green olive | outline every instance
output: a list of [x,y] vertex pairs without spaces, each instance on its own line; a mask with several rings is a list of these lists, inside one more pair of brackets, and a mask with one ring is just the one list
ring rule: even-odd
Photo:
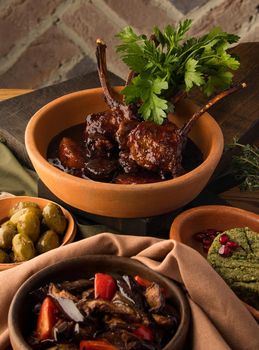
[[27,261],[35,256],[35,249],[32,241],[29,237],[24,234],[17,233],[14,237],[12,243],[12,248],[14,255],[14,261],[17,262]]
[[44,232],[42,236],[38,240],[36,248],[38,253],[41,254],[50,250],[58,247],[59,245],[59,238],[56,232],[52,230],[46,230],[48,231]]
[[10,209],[9,213],[9,217],[13,216],[14,214],[22,209],[29,208],[34,208],[38,213],[41,218],[41,210],[37,203],[33,202],[17,202],[14,207]]
[[39,217],[33,208],[27,208],[25,212],[19,217],[17,224],[17,229],[18,233],[27,235],[34,243],[38,240],[40,233],[40,221]]
[[0,249],[0,263],[8,263],[9,261],[9,257],[8,255],[4,250]]
[[66,228],[67,224],[66,218],[65,217],[60,207],[57,205],[53,203],[48,203],[43,209],[42,216],[43,214],[43,222],[52,230],[58,233],[59,234],[63,234]]
[[13,224],[17,225],[18,221],[21,215],[22,216],[28,209],[29,208],[25,208],[21,209],[13,214],[10,218],[10,220]]
[[12,240],[14,236],[17,232],[16,225],[14,224],[9,220],[2,224],[0,228],[0,248],[6,249],[10,249],[12,246]]

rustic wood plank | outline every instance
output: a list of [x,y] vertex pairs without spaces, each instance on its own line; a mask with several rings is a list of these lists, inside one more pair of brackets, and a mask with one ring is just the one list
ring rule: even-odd
[[221,194],[220,193],[220,198],[221,198],[225,200],[233,206],[236,207],[241,208],[245,210],[251,211],[259,214],[259,191],[249,192],[241,192],[239,188],[235,187]]
[[[231,49],[231,52],[239,56],[240,60],[240,68],[234,72],[234,82],[239,82],[243,81],[247,83],[247,88],[244,89],[218,102],[215,106],[211,108],[209,113],[215,118],[220,125],[223,131],[225,143],[227,144],[232,142],[234,136],[241,136],[243,132],[249,129],[252,124],[259,118],[259,98],[258,100],[259,90],[259,42],[257,43],[243,43]],[[196,91],[189,96],[193,99],[200,105],[206,103],[206,97],[205,97]]]
[[0,89],[0,101],[3,100],[9,99],[14,97],[17,96],[31,92],[33,90],[27,89]]

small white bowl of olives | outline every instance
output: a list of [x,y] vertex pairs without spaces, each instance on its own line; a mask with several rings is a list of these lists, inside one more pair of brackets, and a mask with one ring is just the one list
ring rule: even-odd
[[76,233],[76,226],[72,216],[66,209],[55,203],[46,199],[36,197],[22,196],[10,197],[0,199],[0,271],[13,267],[23,262],[31,259],[38,255],[46,252],[50,250],[69,243],[73,241]]

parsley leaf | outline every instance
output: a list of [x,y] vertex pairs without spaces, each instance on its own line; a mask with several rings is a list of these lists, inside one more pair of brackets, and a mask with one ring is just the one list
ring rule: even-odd
[[162,124],[165,117],[166,119],[166,111],[168,107],[167,101],[157,96],[160,95],[162,90],[166,90],[168,88],[168,84],[165,79],[159,78],[152,80],[148,76],[144,75],[139,75],[133,79],[131,84],[126,87],[122,90],[122,93],[125,94],[126,103],[131,103],[135,101],[141,96],[141,100],[142,104],[139,110],[144,120],[152,120],[158,124]]
[[202,72],[201,73],[198,69],[198,61],[192,58],[191,58],[186,62],[185,67],[185,74],[184,78],[186,87],[186,91],[188,91],[192,88],[194,84],[198,86],[202,86],[200,85],[204,84],[204,78]]
[[228,53],[227,50],[231,44],[238,41],[239,37],[235,35],[224,32],[218,27],[213,29],[208,33],[199,38],[193,37],[187,39],[186,35],[191,25],[191,20],[187,19],[175,27],[170,25],[166,26],[163,31],[154,26],[152,39],[148,39],[146,35],[138,35],[128,26],[116,35],[122,43],[117,47],[117,51],[120,55],[122,59],[137,75],[127,87],[122,92],[127,103],[143,102],[139,110],[145,120],[152,120],[157,123],[162,123],[167,111],[170,98],[179,91],[188,92],[195,86],[201,89],[202,92],[209,96],[218,90],[227,88],[231,84],[233,75],[231,71],[238,69],[239,65],[238,58]]

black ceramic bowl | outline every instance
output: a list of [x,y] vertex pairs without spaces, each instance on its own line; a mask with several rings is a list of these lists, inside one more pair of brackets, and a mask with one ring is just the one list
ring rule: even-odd
[[92,277],[95,272],[114,273],[118,274],[139,275],[149,280],[156,282],[167,290],[167,294],[180,315],[180,323],[176,332],[172,338],[162,350],[178,350],[184,347],[189,326],[190,314],[188,302],[183,292],[177,284],[150,269],[137,261],[129,258],[106,255],[90,255],[82,257],[66,260],[45,268],[32,276],[20,287],[13,299],[9,312],[8,321],[11,343],[14,350],[27,350],[32,349],[26,341],[26,337],[33,329],[31,317],[32,303],[28,293],[50,282],[60,282],[66,280],[72,280]]

